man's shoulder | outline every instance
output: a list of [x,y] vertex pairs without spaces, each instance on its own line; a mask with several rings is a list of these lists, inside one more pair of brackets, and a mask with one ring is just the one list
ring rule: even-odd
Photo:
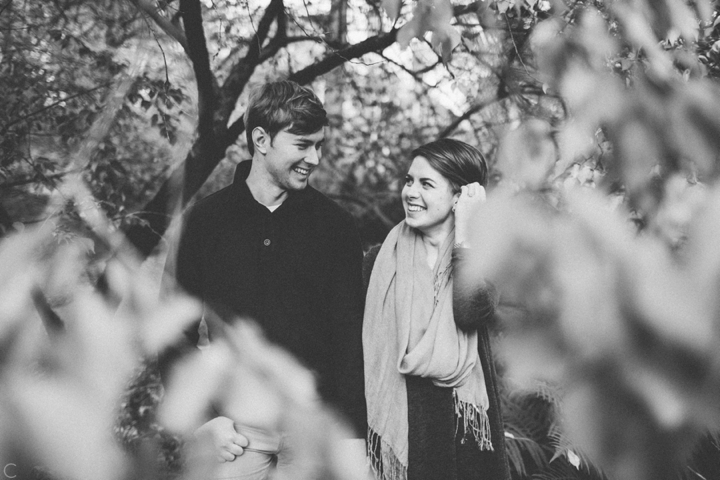
[[354,226],[354,220],[353,216],[336,202],[323,193],[312,187],[307,187],[307,193],[313,203],[315,214],[321,216],[329,221],[333,222],[352,223]]
[[201,211],[211,210],[215,208],[220,208],[225,206],[230,200],[232,184],[227,186],[208,195],[194,202],[191,206],[189,210],[192,211],[196,210]]
[[228,206],[231,202],[231,186],[227,186],[205,197],[194,202],[188,207],[183,216],[186,225],[193,225],[211,223],[219,221],[224,214],[228,211]]

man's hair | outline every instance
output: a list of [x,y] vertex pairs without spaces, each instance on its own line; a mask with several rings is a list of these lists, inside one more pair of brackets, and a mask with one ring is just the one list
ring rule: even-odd
[[487,163],[482,153],[474,147],[464,142],[449,138],[444,138],[426,144],[412,151],[411,159],[420,156],[426,159],[432,168],[437,171],[450,182],[454,194],[459,192],[461,186],[471,183],[477,182],[485,188],[488,178],[488,168]]
[[316,132],[328,124],[327,114],[321,102],[312,90],[288,79],[264,84],[251,94],[248,107],[244,115],[247,142],[250,155],[254,155],[254,146],[252,138],[252,131],[257,127],[263,128],[270,137],[271,141],[277,133],[286,128],[289,133],[300,135],[308,135]]

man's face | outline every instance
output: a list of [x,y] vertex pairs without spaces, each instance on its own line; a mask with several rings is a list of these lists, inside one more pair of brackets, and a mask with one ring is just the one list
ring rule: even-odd
[[284,190],[302,190],[307,186],[309,177],[314,168],[318,166],[321,154],[321,148],[324,142],[324,128],[312,134],[303,135],[291,134],[284,129],[277,133],[269,144],[265,158],[266,169],[272,181],[280,188]]

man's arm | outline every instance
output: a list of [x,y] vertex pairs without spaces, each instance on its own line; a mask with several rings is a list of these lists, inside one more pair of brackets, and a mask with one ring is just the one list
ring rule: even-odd
[[331,251],[331,274],[328,283],[331,300],[331,338],[334,348],[335,364],[331,366],[337,401],[343,413],[351,423],[357,438],[364,438],[367,427],[366,408],[364,393],[364,371],[362,341],[362,326],[365,295],[362,280],[362,268],[363,254],[358,232],[351,217],[347,215],[345,222],[336,231],[334,246]]

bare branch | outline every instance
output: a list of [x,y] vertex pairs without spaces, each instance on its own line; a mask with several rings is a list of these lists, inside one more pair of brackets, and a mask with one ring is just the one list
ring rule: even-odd
[[297,82],[301,84],[306,84],[321,75],[327,73],[337,67],[350,60],[361,57],[368,53],[381,53],[386,48],[395,42],[398,29],[394,29],[385,34],[380,34],[369,38],[360,43],[349,46],[346,48],[333,52],[323,59],[291,75],[289,79]]
[[[69,174],[77,173],[80,169],[72,169],[67,171],[59,172],[52,174],[42,174],[42,171],[37,175],[32,176],[5,182],[0,184],[0,188],[8,188],[21,186],[42,181],[48,181],[61,178]],[[32,168],[36,168],[34,164]],[[38,176],[42,176],[42,178],[38,178]]]
[[481,1],[476,1],[466,5],[458,5],[454,7],[453,12],[454,16],[457,17],[466,14],[473,13],[477,12],[480,7],[482,3]]
[[468,119],[473,115],[479,112],[485,108],[490,105],[498,102],[504,99],[506,97],[499,97],[497,98],[493,98],[490,100],[471,106],[467,111],[457,118],[441,132],[438,138],[443,138],[447,137],[455,131],[461,123]]
[[178,42],[189,55],[188,42],[184,31],[179,26],[175,24],[169,19],[161,15],[156,7],[152,3],[147,0],[130,0],[139,10],[147,15],[167,34]]
[[[414,77],[421,75],[430,71],[437,67],[442,61],[438,60],[434,63],[421,69],[417,70],[412,70],[399,63],[383,54],[380,54],[381,57],[387,61],[397,66],[402,69],[409,74]],[[421,81],[417,77],[416,80]]]
[[212,120],[217,100],[217,81],[210,68],[210,61],[204,31],[201,5],[199,0],[180,0],[180,8],[188,44],[187,52],[193,64],[199,96],[200,110],[199,126],[200,136],[207,132],[203,129],[212,129]]
[[234,65],[222,87],[222,95],[223,103],[220,108],[220,116],[227,118],[234,109],[236,100],[249,80],[260,61],[262,49],[273,21],[278,17],[278,29],[274,40],[278,40],[285,36],[285,30],[281,26],[281,19],[284,15],[284,5],[282,0],[271,0],[259,24],[255,35],[251,41],[246,56]]
[[29,118],[44,112],[74,98],[91,93],[102,88],[110,87],[110,83],[105,83],[91,89],[85,90],[61,99],[48,105],[27,114],[7,124],[0,132],[0,134],[5,134],[9,129],[11,127],[16,124],[26,120]]

